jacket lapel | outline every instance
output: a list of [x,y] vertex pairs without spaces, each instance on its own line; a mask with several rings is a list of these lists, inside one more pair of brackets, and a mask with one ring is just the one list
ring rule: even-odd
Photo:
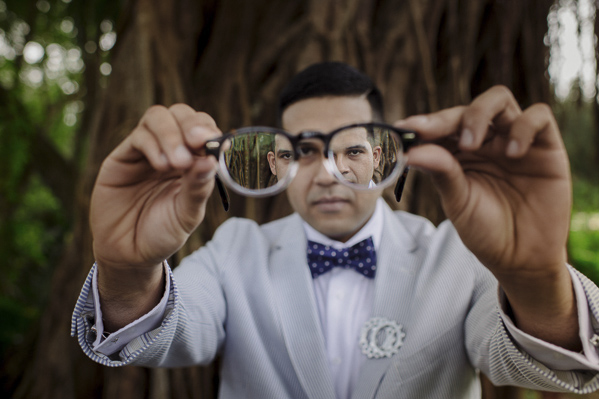
[[279,237],[272,245],[270,261],[270,268],[275,296],[278,305],[285,343],[289,352],[294,369],[305,391],[310,398],[326,398],[335,399],[335,394],[326,356],[325,342],[321,327],[311,278],[306,259],[306,247],[307,243],[301,220],[296,214],[290,217],[290,223],[283,228]]
[[[383,231],[380,248],[377,254],[377,274],[375,280],[375,294],[372,317],[380,317],[394,321],[403,327],[403,331],[406,335],[404,341],[410,338],[409,325],[404,324],[409,321],[417,268],[421,261],[416,240],[397,218],[386,204]],[[392,361],[401,351],[400,346],[399,353],[389,357],[367,359],[363,365],[359,380],[355,386],[352,398],[371,398],[375,396],[380,383]]]

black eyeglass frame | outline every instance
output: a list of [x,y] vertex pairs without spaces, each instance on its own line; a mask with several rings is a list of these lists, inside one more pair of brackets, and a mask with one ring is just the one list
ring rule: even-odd
[[[404,153],[418,143],[418,134],[414,131],[395,127],[384,123],[371,122],[369,123],[357,123],[339,127],[328,133],[306,130],[294,135],[282,129],[264,126],[255,126],[245,127],[233,130],[215,139],[208,140],[205,145],[205,150],[206,154],[213,155],[220,163],[220,155],[223,143],[232,137],[239,135],[257,132],[278,134],[282,135],[288,139],[292,145],[294,161],[298,161],[300,156],[298,143],[302,140],[317,138],[321,140],[324,144],[324,148],[323,152],[328,160],[329,146],[332,139],[336,134],[342,131],[354,128],[376,129],[376,128],[389,130],[397,134],[402,144],[402,149]],[[407,175],[410,167],[405,166],[395,186],[394,191],[396,201],[400,202]],[[228,193],[218,173],[216,176],[216,182],[224,209],[228,211],[230,202]],[[258,195],[263,196],[274,195],[284,190],[294,178],[294,173],[282,188],[278,188],[269,193]],[[242,193],[242,195],[247,195],[247,193]]]

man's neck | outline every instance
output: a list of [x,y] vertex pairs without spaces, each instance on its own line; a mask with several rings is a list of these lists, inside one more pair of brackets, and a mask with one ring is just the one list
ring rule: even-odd
[[316,230],[306,222],[303,222],[304,230],[308,240],[317,242],[325,245],[329,245],[335,248],[340,248],[349,247],[367,238],[372,236],[374,242],[375,248],[378,248],[381,240],[384,220],[383,213],[385,204],[383,199],[379,198],[377,201],[374,212],[365,224],[354,234],[347,241],[340,241],[334,238],[329,237]]

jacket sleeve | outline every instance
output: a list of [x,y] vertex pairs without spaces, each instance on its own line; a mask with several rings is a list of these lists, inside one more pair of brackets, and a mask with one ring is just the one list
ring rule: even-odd
[[[477,331],[476,320],[484,306],[475,304],[467,321],[467,344],[472,364],[479,368],[496,385],[515,385],[539,390],[570,392],[580,394],[590,393],[599,389],[599,366],[596,347],[599,343],[599,288],[581,273],[570,267],[574,285],[579,295],[583,295],[583,300],[577,300],[579,315],[583,314],[579,321],[585,318],[591,323],[581,323],[581,338],[589,341],[582,344],[585,350],[581,353],[572,352],[529,336],[517,329],[500,306],[500,301],[494,300],[497,304],[494,309],[496,321],[491,333],[484,336]],[[590,327],[591,331],[582,331]],[[537,358],[530,353],[534,352]]]
[[[227,309],[225,296],[222,286],[219,265],[232,252],[227,250],[229,242],[238,227],[236,223],[228,221],[219,228],[213,240],[183,260],[174,273],[167,265],[166,270],[170,285],[164,316],[155,328],[131,339],[120,351],[109,355],[104,354],[97,350],[96,310],[94,302],[92,286],[95,264],[88,275],[76,304],[71,323],[71,335],[76,336],[85,354],[95,361],[106,366],[115,367],[132,364],[140,366],[161,367],[181,367],[210,363],[217,355],[225,339],[225,326]],[[107,337],[108,340],[121,339],[119,335],[114,333]]]
[[[151,365],[151,361],[145,360],[151,347],[161,347],[160,342],[174,339],[174,330],[178,320],[178,310],[175,305],[178,298],[178,291],[170,267],[166,266],[166,270],[169,280],[169,289],[165,296],[167,296],[166,308],[158,326],[154,328],[132,337],[127,337],[132,329],[130,325],[108,336],[103,344],[109,341],[119,348],[116,352],[106,350],[105,345],[97,345],[100,340],[99,335],[102,334],[101,321],[96,319],[100,313],[98,301],[94,297],[93,281],[97,266],[95,263],[87,277],[76,304],[71,323],[71,336],[76,336],[83,351],[90,359],[105,366],[116,367],[131,364],[142,364]],[[150,357],[153,358],[160,357],[159,352]],[[133,323],[135,323],[149,315],[145,315]]]

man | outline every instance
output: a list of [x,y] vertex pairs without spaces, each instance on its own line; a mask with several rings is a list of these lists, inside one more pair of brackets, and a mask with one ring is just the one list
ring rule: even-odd
[[[214,186],[215,157],[198,155],[207,141],[221,135],[212,118],[183,105],[150,108],[130,135],[104,160],[92,197],[91,216],[96,264],[88,277],[73,316],[73,330],[86,354],[108,367],[130,364],[172,367],[209,363],[217,354],[222,358],[220,396],[224,398],[363,398],[472,398],[481,396],[477,370],[483,371],[495,384],[514,384],[552,390],[589,392],[599,387],[597,287],[565,264],[571,194],[568,159],[554,119],[547,105],[535,105],[522,112],[509,90],[496,86],[475,99],[472,104],[399,121],[396,126],[417,131],[424,144],[409,149],[408,164],[431,173],[450,221],[436,228],[418,216],[393,212],[380,198],[380,189],[355,190],[341,183],[324,166],[325,158],[299,169],[286,190],[295,214],[263,226],[241,219],[228,220],[216,233],[212,241],[180,263],[173,276],[164,261],[179,248],[204,218],[207,200]],[[380,95],[370,80],[355,69],[338,62],[314,65],[296,76],[283,92],[280,103],[282,128],[296,136],[304,132],[330,132],[342,126],[382,119]],[[320,275],[313,255],[351,252],[368,248],[368,275],[336,267]],[[433,142],[459,136],[459,146],[451,152]]]

